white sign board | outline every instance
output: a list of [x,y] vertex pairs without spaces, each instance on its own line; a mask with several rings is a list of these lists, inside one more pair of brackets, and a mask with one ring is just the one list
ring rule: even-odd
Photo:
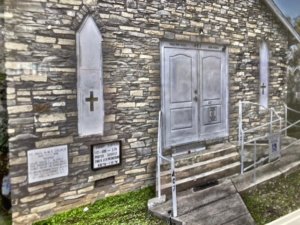
[[280,134],[272,134],[269,138],[269,159],[272,160],[276,159],[281,156],[281,143],[280,138],[281,138]]
[[68,149],[67,144],[63,146],[58,146],[40,149],[29,150],[27,154],[28,158],[28,183],[32,183],[65,176],[69,175],[68,174]]
[[121,146],[120,142],[111,142],[113,143],[109,143],[94,145],[92,147],[92,163],[93,161],[92,169],[98,169],[111,166],[118,165],[121,163],[120,146]]

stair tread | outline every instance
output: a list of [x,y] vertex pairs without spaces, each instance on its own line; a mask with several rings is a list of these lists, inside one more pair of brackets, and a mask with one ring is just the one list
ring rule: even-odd
[[[209,148],[203,151],[190,153],[191,154],[186,154],[175,156],[173,157],[176,162],[187,160],[194,157],[200,157],[204,159],[204,160],[208,160],[205,158],[210,158],[217,154],[221,154],[223,152],[229,152],[227,153],[223,153],[225,156],[225,154],[229,154],[231,151],[236,150],[236,146],[237,145],[230,144],[228,144],[224,147],[226,148],[216,149],[211,149]],[[169,164],[169,162],[163,160],[162,163],[163,167],[164,166]],[[169,159],[173,158],[170,156],[169,156],[163,156]],[[230,152],[227,151],[231,150],[230,151]],[[236,152],[238,151],[234,151]]]
[[236,148],[236,145],[230,144],[229,143],[227,144],[222,148],[221,149],[217,148],[219,149],[215,149],[211,147],[210,147],[205,150],[201,152],[197,152],[189,154],[183,155],[179,155],[174,157],[175,160],[189,158],[187,157],[192,157],[198,155],[204,155],[202,156],[213,154],[211,153],[216,153],[224,151],[231,149]]
[[[199,179],[222,171],[234,168],[235,167],[240,166],[240,162],[236,162],[234,163],[228,164],[228,165],[217,168],[210,171],[195,175],[185,178],[181,179],[176,181],[176,185],[178,185],[183,184],[190,181]],[[168,183],[163,185],[162,184],[161,189],[171,188],[171,183]]]
[[[191,169],[193,168],[202,166],[207,165],[214,162],[222,161],[226,159],[234,158],[235,157],[239,157],[239,153],[235,152],[228,154],[224,156],[220,156],[215,158],[203,161],[191,164],[191,165],[182,166],[180,167],[176,167],[175,171],[178,172],[180,172]],[[165,176],[170,174],[170,170],[166,170],[161,173],[161,176]]]

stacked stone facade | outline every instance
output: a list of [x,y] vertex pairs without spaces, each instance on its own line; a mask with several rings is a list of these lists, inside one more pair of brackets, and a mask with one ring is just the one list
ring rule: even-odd
[[[259,93],[259,48],[261,41],[266,40],[269,45],[271,54],[270,69],[270,86],[269,93],[271,106],[278,106],[284,101],[286,89],[286,73],[285,54],[287,47],[288,32],[269,9],[261,0],[251,0],[247,1],[233,0],[200,1],[195,0],[24,0],[6,0],[7,13],[12,16],[5,21],[6,34],[5,39],[6,69],[8,86],[7,91],[9,122],[10,169],[12,188],[13,222],[19,225],[29,224],[58,212],[89,203],[101,198],[155,184],[156,146],[158,118],[161,103],[160,50],[160,42],[164,40],[180,42],[221,44],[227,46],[229,74],[229,112],[230,134],[227,140],[237,140],[238,100],[244,100],[257,102]],[[103,60],[105,115],[105,130],[103,136],[79,137],[77,127],[76,32],[86,15],[92,15],[103,35]],[[27,150],[68,144],[69,164],[69,176],[32,184],[28,184],[27,169]],[[110,168],[96,171],[91,171],[91,144],[109,142],[107,141],[122,140],[122,165]]]

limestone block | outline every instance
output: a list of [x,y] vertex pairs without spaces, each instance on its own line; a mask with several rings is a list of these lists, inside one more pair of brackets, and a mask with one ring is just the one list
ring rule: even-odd
[[52,44],[56,43],[56,38],[43,36],[36,36],[36,42],[41,43],[52,43]]
[[97,0],[83,0],[83,4],[88,5],[96,5],[97,4]]
[[94,186],[91,186],[77,190],[78,195],[79,194],[82,194],[93,190],[94,188]]
[[29,187],[28,188],[28,192],[42,191],[47,188],[55,186],[54,185],[54,183],[48,183],[40,185]]
[[77,163],[90,161],[90,157],[92,156],[88,155],[79,155],[81,156],[77,156],[73,157],[72,163]]
[[34,213],[35,214],[27,214],[23,216],[19,216],[16,218],[14,218],[14,224],[29,224],[33,221],[35,221],[41,218],[40,217],[38,214]]
[[136,103],[136,107],[138,108],[141,107],[145,107],[149,105],[149,103],[147,102],[138,102],[140,103]]
[[119,26],[120,28],[120,30],[131,31],[140,31],[140,28],[136,27],[128,26]]
[[24,51],[28,50],[28,45],[26,44],[17,43],[13,42],[5,42],[5,47],[6,49],[15,50]]
[[17,177],[11,177],[11,184],[19,184],[25,182],[27,178],[27,176],[19,176]]
[[17,157],[19,158],[14,158],[10,159],[10,165],[15,165],[26,164],[27,160],[27,157]]
[[58,130],[58,126],[54,126],[52,127],[48,127],[40,128],[36,128],[36,132],[43,132],[54,131]]
[[52,114],[43,114],[39,115],[38,120],[39,122],[44,123],[52,122],[65,121],[66,119],[66,115],[63,113],[54,113]]
[[133,90],[135,91],[130,91],[130,95],[133,96],[143,96],[143,90]]
[[126,175],[131,174],[135,174],[144,172],[147,170],[144,168],[136,168],[138,169],[134,169],[126,171],[125,170],[125,174],[128,174]]
[[31,213],[37,213],[49,210],[54,208],[58,205],[57,204],[56,202],[52,203],[46,204],[40,206],[31,208]]
[[73,143],[73,137],[71,136],[67,136],[69,137],[60,138],[56,138],[43,140],[35,142],[35,144],[36,148],[40,148],[52,146],[56,146],[61,145]]
[[52,68],[51,66],[50,71],[51,72],[60,72],[75,73],[76,71],[76,69],[74,68]]
[[58,44],[63,45],[69,45],[74,46],[75,44],[75,40],[67,39],[58,39]]
[[59,3],[63,4],[74,5],[81,5],[82,3],[82,1],[80,0],[59,0]]
[[68,191],[70,192],[65,192],[58,197],[64,197],[62,198],[66,197],[76,195],[76,191]]
[[110,114],[112,115],[105,115],[105,122],[115,122],[116,120],[116,115],[114,114]]
[[110,141],[117,140],[118,139],[118,135],[109,135],[111,136],[106,136],[102,137],[103,141]]
[[117,104],[117,108],[134,108],[135,106],[135,102],[125,102],[123,103],[119,103]]
[[130,144],[131,148],[136,148],[145,147],[145,143],[142,141],[137,141],[139,142],[135,142]]
[[163,36],[164,35],[164,31],[154,30],[149,30],[145,29],[144,32],[146,34],[155,35],[159,36]]
[[102,173],[104,174],[99,174],[91,176],[88,177],[88,182],[91,182],[103,179],[114,176],[117,176],[118,174],[118,172],[116,171],[109,171],[111,172]]
[[42,82],[47,82],[47,75],[21,75],[21,80],[23,81],[27,81]]
[[199,27],[203,27],[205,25],[201,22],[191,21],[191,26]]
[[20,113],[31,112],[33,109],[32,105],[21,105],[19,106],[11,106],[7,107],[8,114],[13,114]]
[[20,96],[30,96],[30,91],[17,91],[17,95]]
[[42,194],[33,195],[22,198],[20,200],[21,203],[26,203],[38,200],[44,198],[46,195],[46,193],[42,193]]

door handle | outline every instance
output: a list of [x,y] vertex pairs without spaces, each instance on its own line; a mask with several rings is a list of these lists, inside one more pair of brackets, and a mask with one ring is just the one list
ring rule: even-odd
[[198,101],[198,97],[196,95],[194,98],[195,103],[196,102]]

